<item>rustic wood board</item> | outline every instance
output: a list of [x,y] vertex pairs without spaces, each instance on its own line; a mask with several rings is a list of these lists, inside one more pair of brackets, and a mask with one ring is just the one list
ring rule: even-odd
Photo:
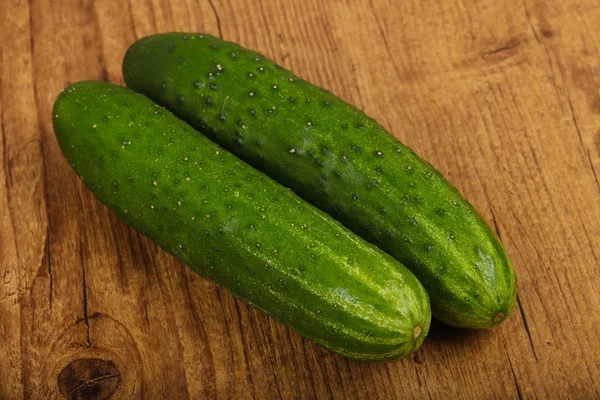
[[[317,398],[590,398],[600,396],[600,23],[600,4],[594,0],[410,0],[280,1],[168,0],[113,1],[103,0],[1,0],[0,11],[0,399],[8,398]],[[143,35],[173,30],[208,32],[253,48],[365,110],[434,165],[471,201],[497,230],[513,260],[518,278],[518,308],[501,327],[480,332],[451,329],[436,323],[423,347],[409,359],[383,364],[358,364],[327,352],[201,278],[112,216],[83,186],[62,157],[51,126],[51,108],[56,95],[70,82],[91,78],[123,83],[119,65],[129,44]]]

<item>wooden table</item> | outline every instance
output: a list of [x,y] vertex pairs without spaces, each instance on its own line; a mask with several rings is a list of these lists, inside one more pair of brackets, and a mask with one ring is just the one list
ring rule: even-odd
[[[505,0],[440,1],[426,0],[304,1],[144,0],[127,2],[100,0],[1,0],[0,11],[0,398],[7,398],[301,398],[590,398],[600,396],[600,6],[595,0]],[[59,91],[70,82],[91,78],[123,83],[120,67],[125,50],[137,38],[154,33],[175,30],[213,33],[259,51],[311,81],[358,105],[439,169],[479,209],[502,238],[518,274],[518,308],[499,328],[483,331],[454,330],[435,322],[426,343],[410,358],[384,364],[358,364],[325,351],[198,276],[117,219],[85,189],[62,156],[51,126],[51,107]]]

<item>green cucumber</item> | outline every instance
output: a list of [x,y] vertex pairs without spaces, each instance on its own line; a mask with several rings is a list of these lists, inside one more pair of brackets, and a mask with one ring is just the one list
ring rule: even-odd
[[208,137],[332,216],[361,236],[390,254],[407,266],[425,286],[431,299],[433,315],[447,324],[460,327],[483,328],[494,326],[506,318],[513,309],[516,293],[516,278],[510,262],[497,237],[473,208],[437,171],[365,114],[332,94],[301,79],[257,53],[206,34],[170,33],[150,36],[139,40],[130,47],[124,59],[123,70],[128,87],[146,95],[195,127]]
[[428,296],[414,275],[393,258],[357,236],[329,216],[305,202],[293,193],[197,133],[194,129],[145,97],[125,88],[101,82],[82,82],[70,86],[57,98],[53,112],[54,130],[63,153],[76,172],[96,197],[124,221],[152,239],[195,271],[229,290],[235,296],[264,311],[308,338],[335,352],[356,360],[385,360],[407,356],[420,345],[428,332],[431,315]]

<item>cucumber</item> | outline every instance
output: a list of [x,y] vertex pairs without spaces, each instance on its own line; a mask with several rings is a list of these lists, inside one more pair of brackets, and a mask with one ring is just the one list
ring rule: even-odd
[[124,59],[123,70],[126,83],[131,88],[146,95],[198,129],[206,136],[331,215],[353,231],[390,254],[409,268],[425,286],[431,299],[433,315],[449,325],[471,328],[486,328],[496,325],[507,317],[513,309],[516,293],[516,278],[510,262],[497,237],[473,208],[437,171],[365,114],[332,94],[301,79],[257,53],[206,34],[168,33],[142,38],[131,46]]
[[260,309],[297,331],[303,336],[351,359],[371,361],[392,359],[408,355],[420,345],[428,332],[431,316],[428,296],[414,275],[393,258],[357,236],[329,216],[305,202],[293,193],[207,139],[202,137],[191,127],[145,97],[125,88],[102,82],[73,83],[56,100],[53,112],[54,130],[63,153],[76,172],[95,196],[125,222],[152,239],[195,271],[227,289],[235,296]]

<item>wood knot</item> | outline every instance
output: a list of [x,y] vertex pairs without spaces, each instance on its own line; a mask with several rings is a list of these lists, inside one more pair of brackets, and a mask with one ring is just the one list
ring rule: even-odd
[[60,373],[58,377],[58,385],[60,390],[67,399],[110,399],[121,383],[121,376],[120,372],[112,361],[95,358],[79,358],[69,363]]

